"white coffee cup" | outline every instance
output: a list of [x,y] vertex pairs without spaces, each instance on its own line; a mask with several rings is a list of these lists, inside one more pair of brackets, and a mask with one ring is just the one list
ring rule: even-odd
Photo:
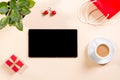
[[110,56],[110,51],[111,51],[108,45],[104,43],[100,43],[102,44],[97,45],[95,49],[95,54],[98,58],[102,59],[106,58]]
[[[89,43],[88,48],[88,55],[90,58],[90,59],[99,64],[105,64],[111,61],[113,57],[115,50],[115,48],[113,44],[110,40],[103,38],[97,38],[95,39]],[[102,52],[103,52],[101,56],[100,53]],[[97,51],[98,49],[99,47],[99,52]],[[104,50],[102,49],[105,48]],[[108,53],[105,53],[106,52]]]

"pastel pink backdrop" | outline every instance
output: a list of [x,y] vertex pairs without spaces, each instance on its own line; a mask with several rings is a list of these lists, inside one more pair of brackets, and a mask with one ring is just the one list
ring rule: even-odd
[[[118,22],[116,23],[99,26],[94,26],[86,24],[83,23],[79,21],[78,14],[79,9],[82,2],[82,0],[35,0],[36,4],[34,8],[33,7],[32,12],[30,15],[26,16],[24,20],[23,19],[24,27],[24,31],[22,32],[18,31],[15,27],[11,27],[7,26],[7,27],[0,31],[0,79],[3,80],[119,80],[120,78],[119,73],[120,75],[120,36],[119,38],[120,30],[120,23]],[[28,55],[28,29],[31,29],[29,28],[46,29],[77,29],[78,31],[78,57],[76,58],[29,58]],[[92,40],[96,38],[97,37],[102,37],[106,38],[110,40],[114,43],[115,47],[115,54],[111,62],[106,65],[102,66],[95,63],[91,61],[87,55],[87,49],[88,43]],[[13,54],[17,55],[20,59],[26,63],[28,67],[27,68],[22,74],[10,74],[10,73],[3,65],[7,58],[8,59],[11,54]],[[50,17],[49,15],[45,16],[42,16],[41,11],[44,10],[48,9],[48,7],[51,7],[52,9],[57,11],[57,15]],[[1,1],[7,1],[5,0],[0,0]]]

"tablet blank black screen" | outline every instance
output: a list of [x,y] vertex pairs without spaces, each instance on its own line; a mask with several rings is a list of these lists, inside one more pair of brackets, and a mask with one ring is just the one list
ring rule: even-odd
[[30,29],[29,32],[29,57],[77,57],[77,30],[75,29]]

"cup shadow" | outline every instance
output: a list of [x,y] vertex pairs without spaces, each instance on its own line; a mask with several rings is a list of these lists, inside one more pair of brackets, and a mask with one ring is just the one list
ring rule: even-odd
[[88,55],[88,51],[87,53],[88,48],[86,46],[84,54],[85,57],[84,60],[85,58],[84,62],[85,60],[84,64],[84,68],[86,68],[88,70],[96,68],[101,67],[107,64],[100,65],[102,64],[98,64],[91,60],[89,56]]

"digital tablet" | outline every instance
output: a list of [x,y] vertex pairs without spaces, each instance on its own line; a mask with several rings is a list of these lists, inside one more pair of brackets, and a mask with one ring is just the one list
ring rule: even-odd
[[29,29],[29,38],[28,36],[29,40],[28,38],[29,47],[28,51],[29,53],[29,57],[77,57],[77,29]]

